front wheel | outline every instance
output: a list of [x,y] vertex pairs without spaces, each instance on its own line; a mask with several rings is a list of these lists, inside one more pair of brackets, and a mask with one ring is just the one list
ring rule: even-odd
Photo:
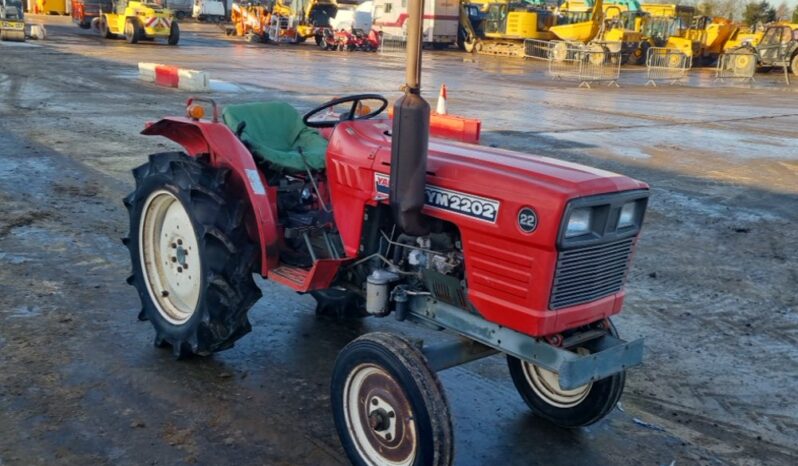
[[344,449],[352,463],[359,466],[391,465],[420,466],[450,466],[453,460],[453,446],[452,427],[447,400],[437,377],[418,348],[403,338],[385,333],[375,332],[364,335],[347,345],[337,356],[331,383],[331,399],[335,424]]
[[798,76],[798,54],[797,54],[792,57],[790,64],[790,66],[792,73],[796,76]]
[[[562,389],[559,384],[559,375],[509,355],[507,359],[511,376],[516,388],[534,415],[562,427],[572,428],[590,425],[600,420],[612,411],[618,402],[624,389],[625,371],[600,380],[569,390]],[[578,347],[577,352],[584,355],[589,354],[588,349]],[[611,334],[617,336],[615,329],[611,324]]]
[[100,35],[106,39],[111,39],[115,37],[115,36],[110,30],[106,16],[101,16],[99,22],[99,29]]
[[229,171],[220,170],[180,153],[164,153],[151,156],[149,162],[133,170],[137,188],[124,199],[130,218],[129,236],[123,240],[130,252],[133,273],[127,281],[136,288],[142,303],[141,320],[149,320],[155,329],[155,346],[172,346],[175,356],[206,355],[232,347],[233,343],[252,329],[246,313],[262,294],[252,278],[257,262],[257,248],[249,238],[245,223],[248,213],[246,204],[234,198],[226,186]]
[[125,24],[124,34],[126,39],[128,43],[132,44],[136,44],[142,38],[143,32],[140,25],[137,20],[133,19],[128,19]]
[[179,41],[180,37],[180,32],[179,27],[177,21],[172,21],[170,28],[170,33],[168,39],[168,45],[173,46],[177,45]]

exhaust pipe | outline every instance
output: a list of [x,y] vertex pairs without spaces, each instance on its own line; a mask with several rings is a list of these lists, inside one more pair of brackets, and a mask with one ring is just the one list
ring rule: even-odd
[[409,0],[408,12],[406,82],[404,88],[404,95],[395,102],[393,115],[390,190],[390,201],[396,223],[403,232],[409,235],[420,236],[426,235],[429,231],[428,223],[421,210],[425,202],[425,189],[430,117],[430,106],[420,95],[422,45],[422,29],[424,0]]

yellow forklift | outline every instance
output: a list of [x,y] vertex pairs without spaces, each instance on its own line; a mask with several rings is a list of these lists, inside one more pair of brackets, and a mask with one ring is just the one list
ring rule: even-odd
[[102,36],[109,39],[123,36],[128,43],[135,44],[140,41],[161,38],[165,39],[169,45],[177,45],[179,41],[179,26],[172,10],[163,8],[159,5],[140,1],[114,0],[109,11],[101,11],[99,22],[99,31]]

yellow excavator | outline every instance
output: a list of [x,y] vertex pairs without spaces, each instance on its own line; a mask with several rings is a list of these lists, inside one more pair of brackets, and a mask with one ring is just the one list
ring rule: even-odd
[[460,31],[458,41],[460,46],[466,51],[484,54],[524,57],[524,39],[551,40],[555,38],[550,29],[555,23],[555,18],[551,9],[546,6],[545,0],[528,1],[508,0],[462,0],[460,7]]
[[273,16],[285,18],[294,18],[296,22],[293,26],[296,34],[296,42],[302,42],[311,37],[320,37],[322,29],[330,27],[330,19],[336,16],[338,9],[338,5],[337,0],[277,0],[274,4],[272,11]]

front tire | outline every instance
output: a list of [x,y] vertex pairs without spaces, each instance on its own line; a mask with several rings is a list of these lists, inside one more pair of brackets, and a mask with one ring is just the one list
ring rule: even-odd
[[128,19],[125,24],[124,34],[126,39],[128,43],[133,44],[138,43],[142,36],[143,32],[140,25],[137,20]]
[[112,39],[116,36],[110,31],[106,16],[101,16],[99,22],[99,28],[100,34],[103,38],[108,39]]
[[245,227],[246,205],[232,197],[225,187],[229,171],[216,169],[182,153],[164,153],[151,155],[149,162],[133,170],[137,188],[123,200],[131,216],[129,236],[123,240],[129,249],[133,272],[127,282],[136,288],[142,303],[141,320],[149,320],[156,331],[155,346],[171,346],[175,356],[206,355],[232,347],[235,341],[252,330],[246,312],[262,296],[252,277],[257,261],[257,248],[249,238]]
[[364,335],[347,345],[337,356],[331,383],[331,399],[335,424],[344,449],[352,463],[359,466],[393,465],[416,466],[450,466],[453,460],[453,441],[451,420],[447,400],[437,377],[418,348],[403,338],[385,333],[375,332]]
[[792,57],[790,64],[790,68],[793,74],[793,75],[798,76],[798,54],[797,54]]
[[[571,390],[560,389],[558,375],[509,355],[507,359],[512,379],[517,390],[534,415],[561,427],[572,428],[590,425],[600,420],[610,413],[621,397],[625,382],[625,371]],[[611,334],[617,336],[614,326],[610,324]],[[580,347],[579,352],[584,354],[590,352]]]
[[170,27],[170,32],[167,43],[171,46],[175,46],[178,44],[180,37],[180,32],[178,22],[173,20]]

